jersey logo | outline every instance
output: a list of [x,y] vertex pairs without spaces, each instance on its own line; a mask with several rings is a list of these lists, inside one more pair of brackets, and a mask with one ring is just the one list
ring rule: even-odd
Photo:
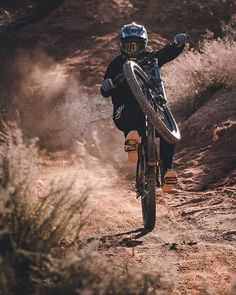
[[122,105],[116,110],[115,119],[116,120],[118,120],[121,116],[121,114],[125,106],[123,105]]

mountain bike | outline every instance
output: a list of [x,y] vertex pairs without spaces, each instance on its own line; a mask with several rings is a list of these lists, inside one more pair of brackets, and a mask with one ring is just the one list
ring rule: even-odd
[[163,82],[160,75],[160,69],[157,58],[153,58],[155,52],[137,63],[134,61],[128,61],[124,64],[123,69],[124,73],[118,77],[119,81],[125,78],[139,105],[145,115],[145,130],[138,147],[138,159],[136,171],[136,185],[135,183],[137,197],[141,197],[142,211],[144,227],[147,230],[151,230],[155,227],[156,219],[156,188],[161,187],[163,179],[162,170],[162,162],[160,158],[158,137],[162,137],[168,142],[175,145],[181,138],[179,129],[173,116],[167,105],[166,95]]

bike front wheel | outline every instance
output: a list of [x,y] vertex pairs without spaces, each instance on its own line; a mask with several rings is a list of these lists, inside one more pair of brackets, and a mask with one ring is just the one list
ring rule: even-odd
[[142,110],[145,114],[150,122],[164,139],[171,144],[175,144],[180,141],[181,137],[179,129],[175,120],[171,112],[168,108],[166,104],[158,105],[154,107],[149,101],[149,96],[152,96],[156,89],[150,89],[150,80],[146,73],[142,69],[138,64],[133,61],[127,61],[123,67],[126,80],[130,88]]

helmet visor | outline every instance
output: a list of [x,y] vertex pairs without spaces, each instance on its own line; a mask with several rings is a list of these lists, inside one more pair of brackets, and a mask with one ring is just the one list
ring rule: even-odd
[[146,45],[145,42],[141,41],[133,40],[122,41],[122,50],[130,57],[136,57],[144,50]]

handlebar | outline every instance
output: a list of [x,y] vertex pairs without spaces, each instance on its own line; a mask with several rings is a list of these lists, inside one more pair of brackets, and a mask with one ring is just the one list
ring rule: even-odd
[[146,57],[145,57],[136,63],[140,66],[143,66],[149,62],[154,59],[157,52],[158,51],[154,51],[152,52]]
[[[156,51],[155,51],[151,53],[146,57],[139,61],[137,61],[137,63],[139,66],[143,66],[147,63],[153,59],[156,53]],[[119,73],[119,74],[115,76],[116,77],[112,79],[112,81],[114,85],[115,86],[120,85],[118,84],[122,83],[125,78],[124,73]]]
[[[149,54],[149,55],[138,61],[136,61],[137,64],[142,67],[143,66],[148,65],[150,61],[151,62],[154,59],[157,52],[158,51],[154,51]],[[125,78],[124,73],[121,73],[117,75],[112,81],[115,86],[120,85],[118,84],[122,83]],[[190,40],[190,36],[188,34],[187,36],[188,40]],[[156,59],[158,63],[158,59],[156,57]]]

